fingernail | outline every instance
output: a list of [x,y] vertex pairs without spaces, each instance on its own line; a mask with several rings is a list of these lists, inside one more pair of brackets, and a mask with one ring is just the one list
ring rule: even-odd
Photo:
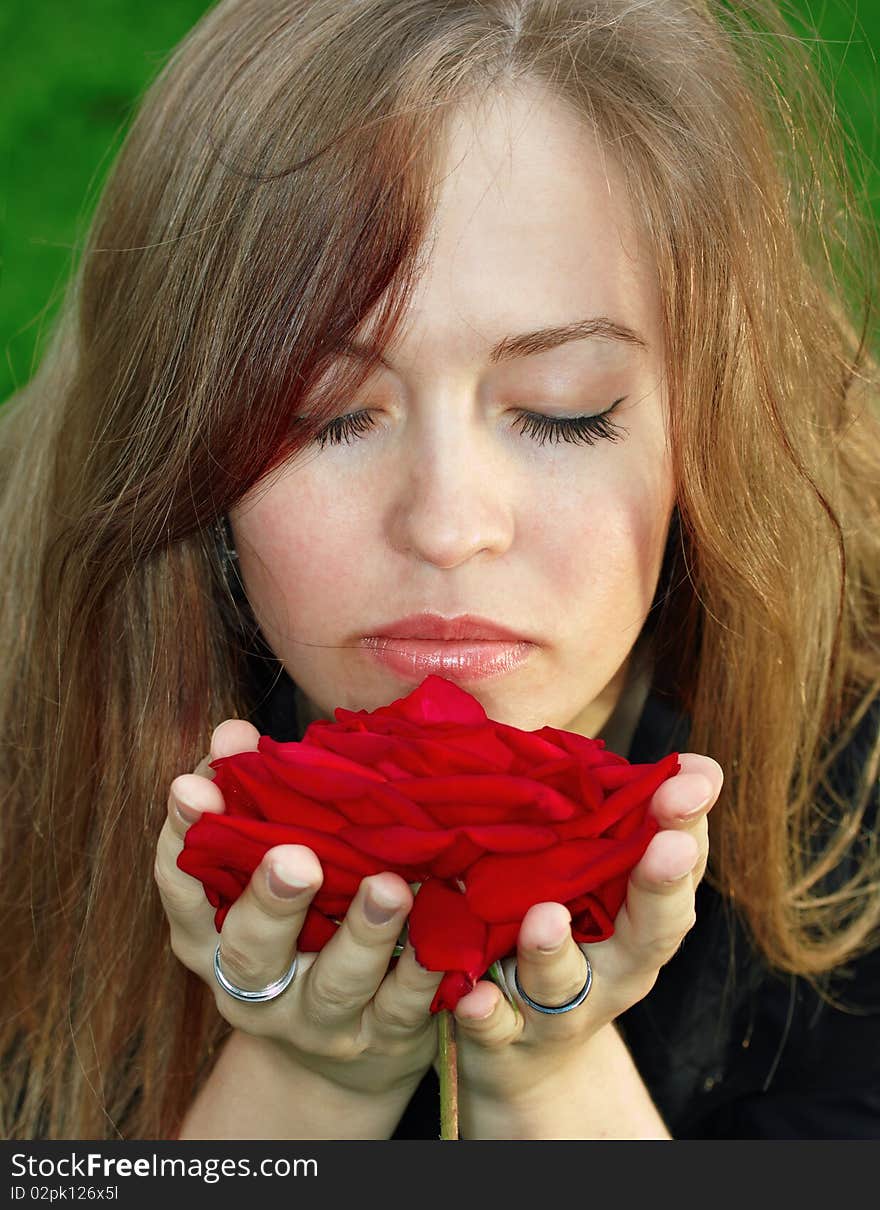
[[692,873],[696,866],[699,858],[696,858],[690,866],[680,874],[669,879],[663,880],[664,885],[671,885],[680,882],[686,878]]
[[[554,954],[561,950],[568,940],[570,933],[571,913],[562,905],[556,905],[552,913],[544,916],[540,923],[539,932],[544,931],[544,938],[536,943],[537,952],[545,955]],[[557,929],[561,930],[554,939],[552,925],[555,916]]]
[[692,818],[702,813],[709,805],[712,802],[714,795],[710,794],[697,806],[687,811],[680,814],[678,818],[685,820]]
[[203,812],[184,803],[178,799],[176,802],[176,809],[179,816],[187,825],[197,822],[201,817]]
[[387,924],[400,910],[400,903],[392,904],[378,888],[370,888],[365,898],[364,905],[364,913],[369,922],[376,925]]
[[279,898],[288,899],[296,896],[308,889],[311,884],[308,880],[303,880],[296,875],[279,864],[268,863],[267,882],[272,893]]
[[494,1003],[487,1009],[469,1013],[462,1019],[468,1021],[482,1021],[487,1019],[492,1016],[495,1010],[496,1004]]

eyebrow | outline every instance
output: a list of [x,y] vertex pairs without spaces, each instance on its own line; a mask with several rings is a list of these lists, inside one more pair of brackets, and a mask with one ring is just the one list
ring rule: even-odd
[[[576,340],[597,339],[622,342],[647,351],[650,347],[645,338],[631,328],[603,316],[588,318],[563,325],[545,326],[532,331],[505,337],[492,348],[489,355],[489,364],[495,364],[551,350]],[[336,351],[364,359],[374,357],[387,368],[393,370],[393,366],[367,342],[354,338],[348,338],[339,343]]]

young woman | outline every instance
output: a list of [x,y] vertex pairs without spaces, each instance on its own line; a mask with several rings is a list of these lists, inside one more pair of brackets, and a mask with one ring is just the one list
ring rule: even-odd
[[[188,820],[225,808],[208,761],[255,745],[260,732],[291,741],[336,707],[370,710],[409,693],[426,673],[414,650],[475,696],[491,718],[529,730],[548,724],[596,737],[634,762],[681,750],[682,769],[652,801],[660,829],[633,874],[611,939],[577,946],[561,904],[534,905],[509,960],[520,1012],[485,979],[457,1007],[462,1135],[473,1138],[875,1137],[880,1135],[880,1022],[876,819],[880,720],[880,415],[868,340],[875,233],[859,216],[821,85],[775,4],[555,0],[222,2],[190,33],[146,95],[105,191],[52,345],[33,381],[4,407],[3,792],[6,859],[2,1123],[8,1138],[436,1138],[436,1019],[427,1011],[440,975],[420,969],[409,947],[389,966],[413,893],[391,872],[365,879],[338,933],[320,954],[297,953],[297,933],[323,872],[303,846],[271,849],[217,935],[202,886],[176,867]],[[516,662],[475,628],[483,621],[521,642]],[[392,636],[396,657],[376,658],[378,633]],[[476,666],[454,643],[482,640]]]

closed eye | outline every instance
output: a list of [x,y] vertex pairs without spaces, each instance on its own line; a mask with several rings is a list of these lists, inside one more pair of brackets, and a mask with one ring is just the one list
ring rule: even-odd
[[595,444],[597,438],[616,441],[626,435],[626,431],[615,424],[609,417],[614,410],[627,397],[620,397],[605,412],[593,415],[565,418],[550,417],[530,412],[521,412],[514,426],[520,426],[520,431],[534,437],[540,445],[548,439],[555,442],[562,440],[571,443]]
[[[628,432],[614,423],[610,418],[611,414],[627,397],[616,399],[603,413],[573,417],[552,417],[527,411],[521,411],[514,423],[524,435],[528,435],[541,446],[547,441],[594,445],[597,439],[618,441]],[[371,411],[361,410],[335,419],[318,432],[314,439],[322,448],[327,444],[349,443],[376,426]]]

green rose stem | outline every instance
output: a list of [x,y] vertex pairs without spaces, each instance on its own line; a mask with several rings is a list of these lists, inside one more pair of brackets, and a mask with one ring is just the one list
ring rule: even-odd
[[439,1078],[440,1086],[441,1140],[459,1140],[458,1107],[457,1052],[455,1033],[455,1022],[453,1014],[448,1009],[440,1011],[438,1024],[439,1036]]
[[[459,1140],[458,1110],[457,1051],[453,1014],[448,1010],[442,1010],[438,1015],[440,1104],[441,1118],[441,1140]],[[408,935],[408,924],[405,924],[394,950],[394,959],[402,954]],[[418,893],[421,883],[409,883],[414,895]]]
[[[438,1027],[439,1035],[439,1074],[440,1086],[441,1140],[459,1140],[457,1058],[454,1015],[448,1010],[442,1010],[439,1015]],[[487,972],[488,977],[499,987],[517,1015],[519,1010],[516,1001],[509,988],[500,961],[495,961]]]

